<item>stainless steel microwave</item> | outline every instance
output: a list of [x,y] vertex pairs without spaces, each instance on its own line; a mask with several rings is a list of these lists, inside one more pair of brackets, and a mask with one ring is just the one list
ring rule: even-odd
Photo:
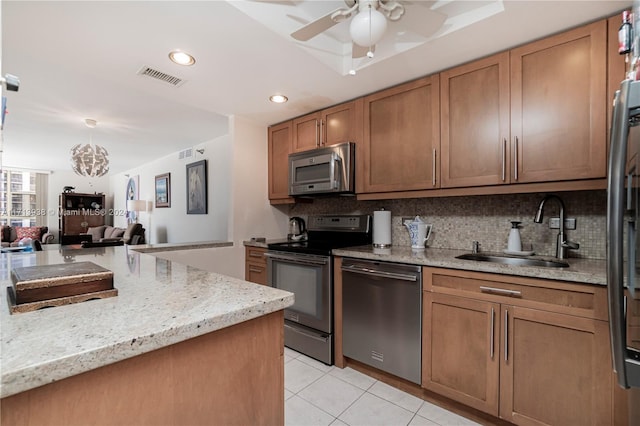
[[354,142],[346,142],[317,149],[296,153],[289,155],[289,195],[294,196],[329,194],[355,194],[354,180],[355,146]]

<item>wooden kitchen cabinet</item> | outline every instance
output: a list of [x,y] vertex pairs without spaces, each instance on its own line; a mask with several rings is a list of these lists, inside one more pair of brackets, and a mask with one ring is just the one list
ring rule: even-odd
[[499,327],[495,317],[499,314],[499,304],[450,295],[423,292],[423,337],[424,341],[423,356],[422,386],[437,393],[458,401],[473,408],[498,416],[499,355],[498,338]]
[[602,178],[606,177],[606,148],[607,144],[606,123],[607,106],[606,98],[607,24],[605,19],[573,30],[510,50],[511,96],[511,137],[512,167],[511,182],[516,183],[545,182],[583,179]]
[[439,103],[439,75],[433,75],[372,94],[364,98],[364,134],[363,143],[356,156],[358,178],[356,180],[358,193],[370,193],[415,190],[434,189],[439,187],[438,166],[440,146]]
[[275,204],[294,203],[293,198],[289,197],[288,178],[288,156],[292,151],[292,121],[285,122],[268,127],[268,194],[271,204]]
[[331,145],[344,142],[357,142],[362,140],[362,114],[363,100],[361,98],[356,100],[331,107],[293,120],[293,152],[298,152]]
[[515,424],[524,425],[597,425],[612,424],[611,358],[607,322],[502,304],[501,320],[500,417]]
[[504,184],[510,182],[510,159],[509,82],[509,52],[504,52],[487,58],[445,71],[440,74],[441,118],[441,188],[447,188]]
[[606,95],[607,51],[607,21],[602,21],[535,42],[480,60],[441,73],[441,112],[442,140],[441,175],[443,188],[497,185],[508,183],[554,182],[605,177],[607,144],[606,118],[608,114]]
[[259,284],[268,285],[267,268],[267,261],[264,254],[268,249],[257,247],[253,247],[247,246],[245,250],[245,280]]
[[606,288],[527,278],[425,267],[423,277],[425,283],[423,325],[423,387],[469,406],[519,425],[597,425],[613,423],[613,387],[606,307]]

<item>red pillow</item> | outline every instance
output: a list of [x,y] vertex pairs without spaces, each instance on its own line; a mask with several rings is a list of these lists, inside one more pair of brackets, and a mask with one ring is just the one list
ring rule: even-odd
[[16,228],[15,226],[17,237],[16,241],[22,240],[24,238],[30,238],[33,240],[39,240],[41,235],[41,227],[23,227],[17,226]]

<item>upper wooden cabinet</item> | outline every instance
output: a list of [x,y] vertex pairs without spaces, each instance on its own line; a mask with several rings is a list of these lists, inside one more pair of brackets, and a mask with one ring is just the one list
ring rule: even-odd
[[443,188],[494,185],[509,183],[525,183],[602,178],[606,176],[606,108],[607,22],[601,21],[471,63],[441,73],[441,102],[442,148],[441,171]]
[[441,187],[445,188],[502,184],[510,182],[509,107],[509,52],[505,52],[440,73],[441,119]]
[[362,145],[357,148],[357,193],[433,189],[439,187],[438,170],[437,166],[440,144],[439,107],[439,75],[433,75],[364,97],[364,136]]
[[511,181],[517,183],[542,182],[598,178],[606,177],[606,94],[607,24],[604,20],[511,50],[511,145],[514,163]]
[[288,194],[288,156],[292,148],[292,122],[288,121],[283,123],[269,127],[268,132],[268,192],[269,198],[272,204],[293,202],[293,200]]
[[358,99],[350,102],[345,103],[295,119],[293,121],[293,152],[298,152],[331,145],[343,142],[359,142],[362,138],[362,99]]
[[624,58],[617,55],[616,38],[621,18],[617,16],[590,24],[424,78],[374,93],[363,98],[292,120],[291,153],[346,141],[356,141],[356,189],[359,199],[438,196],[590,189],[603,189],[606,185],[606,165],[608,137],[607,125],[613,93],[624,76]]

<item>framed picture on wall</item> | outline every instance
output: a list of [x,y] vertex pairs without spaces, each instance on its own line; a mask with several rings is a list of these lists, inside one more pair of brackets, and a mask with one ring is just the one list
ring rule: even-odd
[[155,176],[155,208],[171,207],[171,192],[170,173],[167,173]]
[[207,168],[206,159],[186,165],[187,193],[187,214],[207,214]]

